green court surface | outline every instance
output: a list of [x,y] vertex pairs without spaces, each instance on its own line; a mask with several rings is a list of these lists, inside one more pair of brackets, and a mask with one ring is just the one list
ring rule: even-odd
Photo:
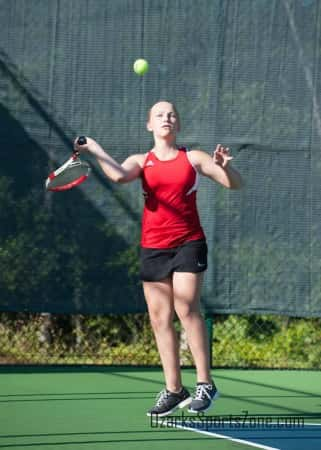
[[[152,406],[156,395],[163,387],[163,378],[161,370],[156,368],[100,367],[32,367],[2,366],[0,370],[0,448],[27,449],[55,449],[82,450],[108,449],[119,450],[169,449],[178,450],[215,449],[219,450],[260,448],[297,449],[321,449],[321,413],[321,371],[234,370],[219,369],[212,372],[222,396],[207,414],[208,424],[203,417],[194,420],[199,423],[198,430],[191,429],[187,411],[180,411],[162,423],[158,420],[153,422],[146,415],[146,410]],[[195,372],[186,368],[183,372],[184,384],[193,391]],[[271,425],[277,422],[278,426],[271,430]],[[218,426],[219,421],[224,422],[224,427]],[[269,420],[269,427],[265,426],[265,420]]]

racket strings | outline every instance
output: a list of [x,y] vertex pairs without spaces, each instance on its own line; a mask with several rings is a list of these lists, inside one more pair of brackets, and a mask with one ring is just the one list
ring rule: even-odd
[[79,184],[85,180],[89,175],[90,167],[87,163],[77,159],[69,163],[67,167],[53,178],[47,181],[46,187],[50,190],[57,188],[66,186],[66,188],[75,186]]

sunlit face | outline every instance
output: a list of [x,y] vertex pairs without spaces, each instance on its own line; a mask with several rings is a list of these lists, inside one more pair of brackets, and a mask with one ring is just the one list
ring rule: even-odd
[[162,101],[157,103],[153,106],[149,112],[148,120],[147,125],[147,129],[152,132],[157,136],[161,137],[165,137],[169,135],[174,135],[178,132],[180,127],[178,114],[176,109],[174,105],[168,102]]

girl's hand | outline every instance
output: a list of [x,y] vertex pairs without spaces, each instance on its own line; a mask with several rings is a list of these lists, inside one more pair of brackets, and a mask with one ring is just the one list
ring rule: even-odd
[[229,152],[229,148],[226,148],[220,144],[218,144],[213,154],[213,159],[214,163],[224,168],[228,165],[229,161],[233,159]]
[[74,150],[77,154],[78,153],[89,151],[96,145],[96,142],[92,139],[86,136],[86,144],[80,145],[78,142],[79,137],[76,138],[74,142]]

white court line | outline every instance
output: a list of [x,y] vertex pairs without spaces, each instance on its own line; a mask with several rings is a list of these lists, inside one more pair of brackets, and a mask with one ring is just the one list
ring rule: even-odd
[[224,439],[243,444],[257,448],[259,448],[265,450],[281,450],[280,448],[272,447],[261,444],[256,443],[242,439],[239,439],[235,438],[225,435],[197,429],[176,424],[166,423],[165,419],[164,423],[175,428],[178,428],[183,429],[189,431],[193,431],[213,437]]

